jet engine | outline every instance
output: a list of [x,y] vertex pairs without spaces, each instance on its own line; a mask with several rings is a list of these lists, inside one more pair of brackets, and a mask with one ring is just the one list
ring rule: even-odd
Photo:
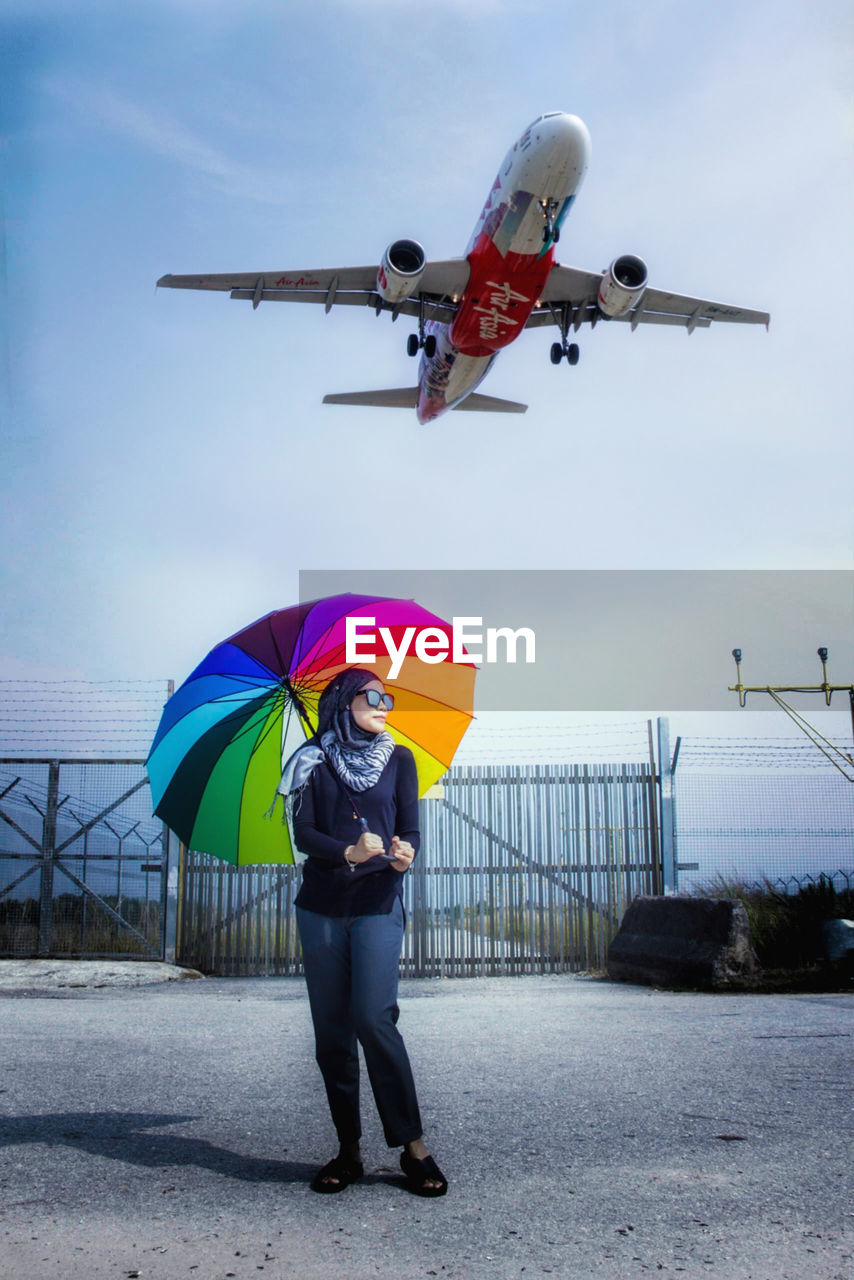
[[626,254],[615,259],[604,273],[599,289],[597,301],[600,311],[609,318],[622,315],[639,302],[647,285],[648,276],[646,264],[638,257]]
[[383,255],[377,277],[377,291],[384,301],[393,304],[401,302],[415,292],[426,264],[425,254],[421,245],[412,240],[400,239],[388,246]]

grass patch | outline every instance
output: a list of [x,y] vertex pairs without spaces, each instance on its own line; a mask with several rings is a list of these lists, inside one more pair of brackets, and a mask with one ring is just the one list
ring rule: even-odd
[[748,884],[738,879],[720,875],[697,891],[697,896],[739,899],[747,912],[753,944],[763,971],[759,986],[752,988],[767,992],[854,990],[852,961],[830,962],[823,957],[822,924],[831,919],[854,918],[854,890],[837,891],[831,879],[825,876],[791,894],[782,892],[767,879],[761,884]]

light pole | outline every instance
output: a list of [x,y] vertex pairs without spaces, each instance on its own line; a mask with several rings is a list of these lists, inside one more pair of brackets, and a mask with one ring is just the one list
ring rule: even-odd
[[[854,684],[842,685],[834,685],[829,682],[827,671],[828,649],[821,645],[816,651],[822,665],[822,682],[816,685],[754,686],[746,686],[742,681],[741,669],[742,653],[741,648],[734,648],[731,652],[736,665],[737,680],[735,685],[729,686],[729,690],[738,694],[740,707],[745,707],[748,693],[763,693],[768,695],[799,724],[800,728],[807,732],[804,726],[809,723],[791,709],[779,695],[785,693],[823,693],[826,706],[830,707],[833,692],[848,693],[852,725],[852,736],[854,736]],[[834,748],[850,765],[854,765],[854,758]]]

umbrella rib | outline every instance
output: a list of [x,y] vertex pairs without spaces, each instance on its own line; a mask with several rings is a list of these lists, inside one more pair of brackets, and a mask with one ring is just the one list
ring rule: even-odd
[[[289,720],[295,709],[292,699],[287,697],[284,687],[282,686],[273,707],[267,716],[265,728],[254,743],[250,752],[250,760],[256,753],[268,735],[273,732],[274,711],[281,700],[282,706],[282,713]],[[248,776],[248,766],[242,780],[238,813],[242,812]],[[282,736],[282,742],[286,734],[286,729]]]
[[[281,650],[279,646],[277,637],[273,629],[272,622],[273,613],[268,617],[268,629],[271,640],[277,656],[280,671],[284,677],[288,672]],[[300,633],[304,623],[300,627]]]
[[[255,679],[241,675],[228,673],[227,678],[237,685],[243,688],[251,688],[255,687],[262,689],[266,687],[270,687],[278,683],[278,679],[273,672],[268,679]],[[224,697],[229,695],[219,695]]]
[[[316,638],[305,653],[301,648],[297,651],[294,665],[298,666],[300,662],[304,660],[312,650],[316,649],[330,636],[340,619],[347,616],[347,611],[334,618]],[[377,604],[396,599],[395,597],[368,597],[364,603]],[[305,622],[298,638],[298,645],[302,641],[305,629]],[[325,602],[323,600],[314,602],[315,605]],[[314,609],[306,617],[306,622]]]
[[[233,690],[208,699],[204,703],[192,705],[182,712],[169,728],[164,738],[173,732],[175,728],[189,717],[199,710],[200,706],[227,704],[231,699],[240,705],[244,705],[237,701],[244,696],[238,692]],[[253,681],[245,680],[245,688],[253,687]],[[259,684],[258,689],[259,697],[263,693],[265,686]],[[187,688],[186,683],[181,688]]]
[[[250,713],[235,732],[229,740],[230,743],[238,742],[242,737],[247,735],[253,731],[255,721],[257,714],[262,708],[262,703]],[[230,718],[238,719],[240,713],[236,711],[221,720],[216,727],[221,728],[228,725]],[[265,712],[265,718],[269,717],[271,711],[276,705],[274,700],[273,707]],[[276,698],[280,697],[277,693]]]
[[[284,715],[290,716],[294,710],[293,701],[288,697],[285,688],[281,686],[275,700],[266,717],[266,725],[253,747],[250,755],[250,759],[265,741],[267,736],[273,732],[273,715],[281,703]],[[244,727],[243,732],[248,732],[248,727]],[[241,736],[237,733],[234,740]]]
[[254,677],[244,673],[234,672],[208,671],[189,676],[176,692],[189,687],[197,680],[209,678],[226,678],[237,684],[241,684],[248,687],[268,685],[278,682],[278,677],[270,669],[265,667],[269,677],[263,678],[259,675]]

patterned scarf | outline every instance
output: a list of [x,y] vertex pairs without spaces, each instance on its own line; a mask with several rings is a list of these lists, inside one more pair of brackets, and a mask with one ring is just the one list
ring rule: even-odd
[[333,767],[349,789],[358,792],[365,791],[377,783],[390,758],[395,746],[394,740],[387,731],[371,736],[369,741],[346,743],[339,741],[330,729],[321,740],[321,745]]
[[372,735],[365,743],[341,743],[330,729],[323,736],[320,747],[315,743],[307,743],[296,750],[286,763],[277,793],[290,798],[301,792],[316,767],[325,761],[334,769],[349,790],[357,792],[365,791],[377,783],[396,745],[388,732]]

